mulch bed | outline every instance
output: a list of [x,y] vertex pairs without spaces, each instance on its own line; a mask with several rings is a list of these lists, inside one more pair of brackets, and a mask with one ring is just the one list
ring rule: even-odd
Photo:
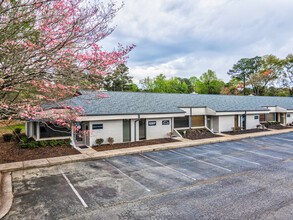
[[231,131],[227,132],[223,132],[221,133],[232,135],[237,135],[244,134],[253,133],[262,132],[269,131],[269,129],[246,129],[248,130],[235,131],[237,132]]
[[21,149],[15,141],[8,142],[4,142],[2,138],[0,138],[0,164],[6,163],[23,161],[30,160],[48,158],[52,157],[65,156],[70,155],[79,154],[80,152],[70,146],[59,146],[53,147],[49,146],[45,147],[41,147],[33,149]]
[[109,144],[104,144],[100,146],[94,146],[93,149],[95,149],[97,151],[104,151],[120,149],[127,148],[142,146],[151,145],[161,144],[168,143],[176,142],[180,142],[179,140],[167,138],[163,138],[165,139],[158,139],[141,141],[135,142],[121,143],[113,144],[112,146]]
[[268,128],[270,129],[274,129],[278,130],[287,129],[293,128],[293,127],[288,126],[290,127],[288,127],[277,124],[275,125],[269,125]]
[[217,137],[221,137],[220,135],[216,135],[205,129],[194,129],[190,130],[186,130],[186,134],[184,135],[183,133],[182,137],[192,140],[204,139],[209,138]]

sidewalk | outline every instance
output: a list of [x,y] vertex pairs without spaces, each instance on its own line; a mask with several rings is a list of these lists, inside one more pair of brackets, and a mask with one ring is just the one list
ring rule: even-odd
[[126,155],[135,154],[153,151],[164,150],[185,147],[202,145],[206,144],[223,142],[230,141],[234,141],[242,139],[263,136],[293,132],[293,127],[292,129],[274,130],[255,133],[244,134],[240,135],[224,135],[223,137],[219,137],[204,139],[194,140],[182,139],[181,142],[175,142],[163,144],[152,145],[136,147],[105,151],[98,152],[92,149],[80,150],[81,154],[43,159],[25,161],[21,162],[8,163],[4,164],[0,164],[0,172],[8,172],[26,169],[52,166],[62,164],[74,162],[84,161],[105,158]]
[[7,214],[10,209],[12,205],[13,199],[12,186],[11,173],[0,173],[0,219],[1,219]]

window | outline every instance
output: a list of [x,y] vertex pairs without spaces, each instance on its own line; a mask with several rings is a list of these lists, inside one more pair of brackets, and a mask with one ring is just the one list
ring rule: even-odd
[[189,117],[187,116],[185,117],[175,117],[174,120],[174,127],[177,128],[184,128],[189,127]]
[[40,122],[39,124],[40,138],[45,138],[62,137],[70,137],[71,135],[71,129],[67,127],[54,124],[50,123],[44,123]]
[[170,120],[163,120],[162,123],[162,125],[170,125]]
[[259,116],[254,116],[254,119],[257,120],[259,119]]
[[156,126],[156,121],[149,121],[148,124],[148,126]]
[[289,114],[287,114],[288,119],[291,115]]
[[92,127],[93,130],[103,129],[103,124],[93,124]]

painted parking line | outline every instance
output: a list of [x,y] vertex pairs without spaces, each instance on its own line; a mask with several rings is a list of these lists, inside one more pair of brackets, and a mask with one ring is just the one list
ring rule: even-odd
[[288,141],[293,142],[293,140],[292,139],[284,138],[276,137],[272,137],[275,139],[281,140],[284,141]]
[[249,163],[257,165],[262,165],[256,162],[253,162],[248,160],[236,157],[228,155],[222,155],[222,156],[236,159],[237,160],[243,161]]
[[249,153],[251,153],[263,156],[268,157],[270,157],[276,159],[283,160],[283,158],[273,156],[269,155],[256,152],[250,151],[246,151]]
[[205,154],[212,153],[220,155],[219,156],[232,158],[238,160],[249,163],[257,165],[262,165],[256,162],[253,162],[248,160],[236,157],[229,155],[218,153],[210,151],[209,151]]
[[212,166],[225,170],[229,172],[232,172],[232,170],[216,165],[202,160],[196,158],[182,153],[177,152],[173,150],[169,150],[172,152],[176,153],[180,155],[182,155],[186,157],[190,158],[196,161],[207,164],[211,166]]
[[104,159],[103,161],[104,161],[117,170],[122,174],[129,178],[129,179],[138,185],[143,188],[147,191],[149,192],[152,191],[145,186],[143,185],[142,184],[131,177],[127,175],[127,174],[122,171],[117,167],[108,161]]
[[176,172],[186,177],[195,181],[196,181],[196,179],[177,170],[163,164],[147,156],[140,154],[139,155],[141,156],[156,163],[160,165]]
[[84,207],[87,208],[88,206],[78,192],[67,177],[63,172],[62,170],[61,172],[62,174],[65,179],[71,188],[78,198]]

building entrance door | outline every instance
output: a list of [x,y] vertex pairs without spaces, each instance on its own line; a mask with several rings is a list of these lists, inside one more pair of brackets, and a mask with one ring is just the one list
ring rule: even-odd
[[141,119],[139,122],[139,140],[145,140],[146,138],[146,119]]

